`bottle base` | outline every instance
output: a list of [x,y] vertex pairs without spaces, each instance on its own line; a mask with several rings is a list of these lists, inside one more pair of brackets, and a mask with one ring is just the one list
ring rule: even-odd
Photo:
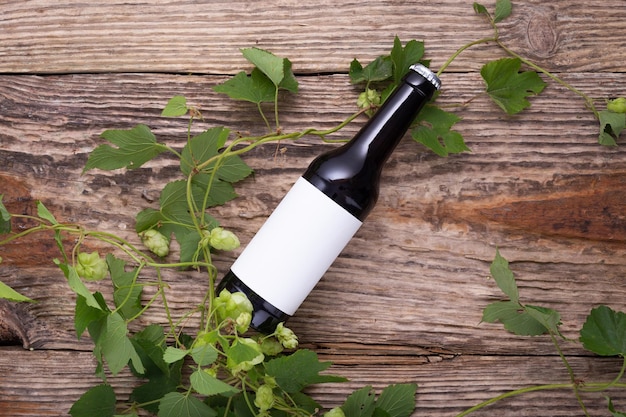
[[216,291],[218,295],[224,288],[232,293],[236,292],[240,292],[246,295],[253,307],[252,318],[250,326],[254,329],[262,333],[269,334],[274,332],[278,324],[287,320],[290,316],[266,301],[260,296],[245,284],[230,270],[224,277],[219,284]]

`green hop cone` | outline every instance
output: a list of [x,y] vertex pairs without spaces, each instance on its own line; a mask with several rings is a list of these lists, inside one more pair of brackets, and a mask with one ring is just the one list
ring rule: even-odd
[[240,292],[231,293],[227,290],[222,290],[217,298],[215,298],[214,305],[217,316],[220,321],[223,321],[229,319],[234,321],[238,332],[243,333],[248,330],[251,321],[253,306],[246,296]]
[[167,237],[156,230],[150,229],[139,234],[143,244],[147,248],[156,255],[160,257],[165,257],[169,252],[169,248],[170,242]]
[[278,340],[285,348],[289,349],[293,349],[297,348],[298,344],[298,339],[294,332],[290,328],[285,327],[283,323],[279,323],[275,331],[275,335]]
[[626,98],[624,97],[620,97],[613,100],[609,100],[607,104],[607,110],[608,110],[615,113],[626,113]]
[[275,356],[283,351],[284,347],[276,338],[272,337],[265,337],[260,340],[260,345],[263,353],[268,356]]
[[237,338],[230,347],[227,352],[227,365],[233,375],[236,375],[243,371],[250,371],[254,366],[263,362],[265,358],[258,343],[254,340],[250,338]]
[[334,407],[336,408],[333,408],[324,414],[323,417],[345,417],[345,414],[343,410],[339,407]]
[[211,230],[210,234],[209,241],[210,246],[218,250],[225,250],[227,251],[237,249],[240,245],[240,241],[234,233],[224,229],[220,227],[216,227]]
[[90,253],[79,253],[75,268],[78,275],[86,280],[93,281],[104,279],[107,275],[108,269],[106,261],[100,257],[98,252],[96,251]]
[[358,97],[357,102],[357,107],[364,109],[371,107],[378,107],[381,103],[381,97],[380,93],[376,90],[367,88],[366,91],[362,92]]
[[272,408],[274,404],[275,399],[272,387],[268,385],[261,385],[257,390],[255,399],[254,404],[258,407],[261,412],[266,411]]

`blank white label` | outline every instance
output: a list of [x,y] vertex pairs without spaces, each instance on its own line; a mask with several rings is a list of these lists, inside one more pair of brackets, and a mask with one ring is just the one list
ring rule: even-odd
[[268,302],[288,315],[293,315],[310,292],[363,223],[303,178],[299,178],[291,189],[232,266],[231,271],[251,289]]

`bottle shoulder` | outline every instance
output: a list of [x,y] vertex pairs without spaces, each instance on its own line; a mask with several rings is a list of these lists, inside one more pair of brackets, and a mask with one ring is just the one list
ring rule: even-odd
[[303,175],[305,179],[330,198],[362,222],[374,206],[378,198],[379,176],[379,170],[348,150],[340,148],[318,157],[313,161]]

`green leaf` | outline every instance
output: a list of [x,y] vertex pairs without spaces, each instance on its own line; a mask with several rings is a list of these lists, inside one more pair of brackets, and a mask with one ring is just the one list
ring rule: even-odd
[[62,263],[57,259],[52,260],[64,273],[68,281],[70,288],[78,295],[84,297],[86,304],[91,307],[102,310],[102,307],[91,292],[87,288],[84,283],[80,278],[74,267],[64,263]]
[[491,99],[506,112],[511,115],[517,113],[530,106],[530,104],[526,98],[531,95],[535,95],[540,93],[545,88],[546,84],[535,71],[520,72],[521,60],[517,58],[503,58],[498,60],[492,61],[484,65],[481,70],[481,75],[487,86],[486,91]]
[[561,321],[560,314],[555,310],[543,307],[530,305],[526,304],[524,307],[526,313],[531,317],[541,324],[541,325],[554,334],[560,334],[559,328]]
[[242,50],[242,55],[264,74],[266,75],[276,88],[283,88],[293,92],[297,92],[298,85],[291,69],[292,65],[288,59],[278,57],[270,52],[259,48],[247,48]]
[[240,181],[252,174],[252,170],[238,155],[232,155],[222,159],[221,163],[218,168],[217,173],[218,178],[224,181],[232,183]]
[[[185,176],[197,170],[197,166],[204,163],[218,155],[219,151],[225,144],[230,134],[230,130],[226,128],[217,126],[209,129],[191,138],[182,151],[181,170]],[[206,168],[204,172],[210,172],[211,168]]]
[[143,408],[154,414],[158,413],[158,400],[170,392],[176,391],[177,387],[181,385],[182,376],[181,372],[183,364],[183,359],[168,365],[163,359],[165,346],[164,341],[165,337],[163,327],[156,325],[151,325],[133,336],[132,341],[139,356],[146,369],[144,375],[137,375],[148,379],[148,382],[133,389],[131,396],[131,400],[143,405]]
[[37,201],[37,215],[41,218],[48,221],[49,222],[54,225],[58,225],[58,222],[52,214],[45,206],[41,201]]
[[80,398],[77,402],[73,404],[69,412],[72,417],[112,417],[115,415],[116,407],[116,400],[113,388],[107,384],[101,384],[90,389],[84,394]]
[[107,130],[100,135],[112,144],[117,145],[117,147],[113,147],[107,144],[100,145],[91,153],[85,166],[84,171],[96,168],[107,170],[112,170],[121,168],[134,169],[138,168],[161,153],[166,151],[167,147],[156,142],[156,138],[147,126],[140,124],[129,130]]
[[178,361],[184,358],[190,351],[177,348],[170,346],[168,346],[165,351],[163,355],[163,360],[167,363],[173,363]]
[[508,17],[512,12],[512,4],[510,0],[497,0],[496,3],[494,19],[494,23],[498,23]]
[[489,304],[483,311],[483,316],[482,320],[486,322],[493,323],[497,321],[501,322],[508,331],[520,336],[537,336],[546,333],[549,329],[536,319],[520,304],[512,301],[500,301]]
[[0,298],[18,302],[35,302],[35,301],[27,297],[12,289],[11,287],[0,281]]
[[389,78],[393,76],[393,65],[390,56],[379,56],[365,67],[357,60],[355,58],[351,63],[349,73],[351,83],[355,84],[364,82],[368,84],[372,82],[376,82],[388,80]]
[[161,399],[159,406],[158,417],[213,417],[218,414],[206,404],[197,398],[189,394],[185,395],[178,392],[170,392]]
[[414,140],[422,144],[441,157],[445,157],[451,154],[465,152],[470,150],[466,145],[462,135],[458,132],[452,130],[452,126],[462,119],[454,113],[447,112],[434,105],[429,104],[425,106],[416,119],[417,127],[412,129],[411,135]]
[[607,306],[603,305],[596,308],[592,309],[580,331],[580,340],[585,348],[592,352],[602,356],[613,356],[617,355],[626,356],[626,314],[622,312],[616,311]]
[[0,194],[0,234],[7,234],[11,232],[11,215],[6,208],[2,201],[3,197],[3,194]]
[[166,363],[163,358],[165,347],[165,341],[164,330],[161,325],[153,324],[146,327],[142,330],[134,334],[131,339],[137,353],[140,357],[145,369],[143,376],[149,378],[155,374],[162,374],[166,376],[170,376],[170,364]]
[[96,342],[100,347],[102,354],[106,360],[110,371],[114,375],[118,374],[131,360],[134,368],[140,373],[144,373],[144,367],[133,345],[128,337],[128,329],[126,323],[119,313],[112,313],[107,316],[106,321],[105,329],[99,336]]
[[124,260],[117,258],[111,254],[107,254],[106,259],[107,263],[114,286],[114,303],[122,317],[129,319],[137,315],[142,309],[141,302],[142,290],[142,286],[136,285],[135,280],[139,268],[133,268],[129,271],[125,271],[126,264]]
[[[187,202],[187,180],[179,180],[168,183],[161,192],[159,201],[160,205],[160,210],[146,209],[138,214],[136,220],[136,230],[138,233],[151,228],[155,228],[164,235],[168,237],[174,233],[178,239],[195,228]],[[194,202],[199,211],[202,209],[204,194],[204,189],[192,183],[191,189]]]
[[417,389],[417,384],[397,384],[387,386],[380,394],[376,402],[376,408],[381,409],[387,413],[391,417],[408,417],[413,413],[416,404],[415,397]]
[[237,74],[232,78],[214,87],[214,91],[228,95],[231,99],[246,101],[254,103],[258,105],[263,102],[273,102],[275,98],[276,88],[272,83],[270,79],[259,70],[255,68],[249,77],[244,70]]
[[486,15],[491,21],[491,16],[486,7],[483,5],[477,2],[474,2],[473,4],[473,8],[476,14],[482,14]]
[[160,116],[169,117],[177,117],[185,115],[187,113],[188,109],[186,102],[186,98],[183,96],[173,96],[168,102],[162,112]]
[[375,408],[375,391],[370,385],[355,391],[349,396],[341,407],[346,417],[370,417],[373,415]]
[[618,412],[615,408],[614,406],[611,398],[607,396],[605,396],[606,399],[608,403],[608,409],[611,413],[613,417],[626,417],[626,413]]
[[203,201],[205,190],[210,187],[208,199],[207,198],[205,208],[222,205],[231,200],[237,197],[237,195],[233,187],[230,183],[220,180],[208,174],[197,174],[192,178],[193,192],[200,208],[203,205]]
[[505,258],[501,256],[498,250],[496,250],[496,255],[490,267],[490,271],[491,275],[494,279],[499,287],[508,298],[515,303],[519,303],[519,294],[514,275],[509,268],[509,263]]
[[325,370],[332,364],[329,362],[320,362],[316,353],[306,349],[300,349],[290,355],[273,359],[265,363],[266,373],[275,378],[278,385],[285,391],[289,393],[301,391],[305,387],[312,384],[331,382],[343,382],[347,380],[342,377],[330,375],[320,375],[320,372]]
[[239,392],[238,389],[222,381],[202,370],[195,370],[190,377],[191,386],[200,394],[209,396],[216,395],[233,395]]
[[297,93],[299,86],[298,82],[292,70],[292,63],[288,59],[284,59],[284,77],[282,81],[278,87],[285,90],[289,91],[293,93]]
[[218,354],[217,350],[210,344],[204,344],[206,345],[197,346],[191,349],[191,354],[192,358],[198,366],[207,366],[213,363],[217,360]]
[[81,295],[77,295],[76,299],[74,321],[74,325],[77,337],[79,339],[90,324],[95,321],[102,320],[108,313],[106,307],[106,303],[101,293],[94,293],[94,297],[100,306],[100,308],[95,308],[88,305],[85,298]]
[[290,393],[289,395],[296,405],[307,412],[312,416],[314,416],[318,410],[322,409],[322,406],[310,396],[304,393],[300,392]]
[[413,40],[408,41],[403,49],[400,39],[396,36],[394,39],[394,45],[391,52],[390,57],[393,64],[393,76],[394,84],[399,84],[403,77],[409,70],[410,66],[419,62],[423,57],[425,50],[424,43]]
[[[230,133],[229,129],[221,127],[215,127],[205,131],[200,134],[192,137],[182,150],[180,166],[182,173],[187,176],[196,170],[197,166],[204,163],[217,155],[220,148],[223,147]],[[207,167],[203,172],[210,172],[213,168]]]
[[626,126],[626,114],[622,113],[616,113],[607,110],[599,112],[600,132],[598,141],[601,145],[608,146],[615,146],[617,145],[616,141]]

